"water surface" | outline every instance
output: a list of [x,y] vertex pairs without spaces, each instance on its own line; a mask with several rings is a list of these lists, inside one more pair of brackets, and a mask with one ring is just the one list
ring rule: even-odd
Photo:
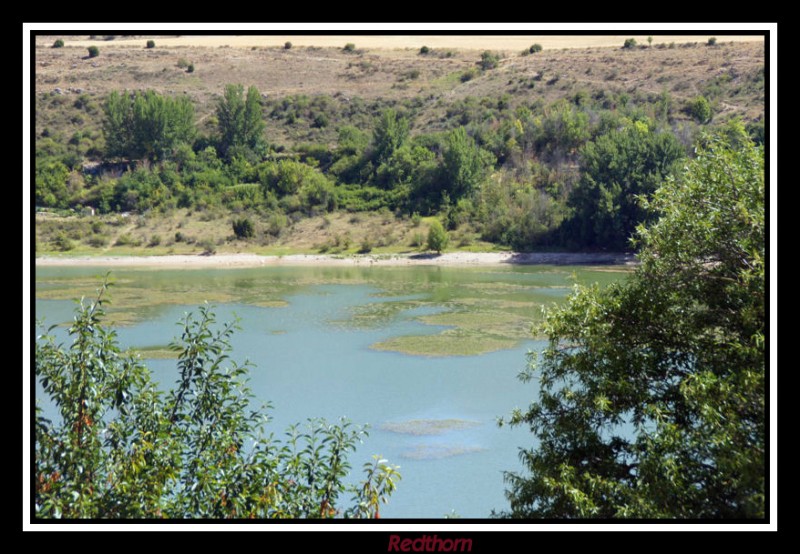
[[[251,384],[257,403],[272,403],[272,431],[280,436],[288,425],[315,416],[334,420],[344,416],[356,423],[370,425],[370,436],[351,458],[355,471],[375,453],[398,465],[403,477],[388,506],[382,510],[383,517],[440,518],[454,510],[463,517],[487,517],[493,509],[506,508],[502,471],[519,469],[518,448],[531,446],[531,434],[523,429],[498,428],[495,419],[529,403],[536,395],[536,383],[522,384],[515,377],[526,365],[526,353],[543,345],[531,338],[530,326],[541,317],[541,306],[561,301],[575,283],[608,283],[625,275],[602,268],[551,266],[495,266],[486,268],[420,267],[340,268],[287,267],[211,270],[113,270],[109,320],[117,325],[122,347],[163,347],[180,332],[176,322],[205,301],[212,303],[219,322],[238,318],[241,329],[233,337],[233,358],[252,362]],[[105,272],[99,268],[47,268],[36,269],[36,317],[50,324],[64,324],[72,319],[74,302],[68,299],[91,295]],[[174,359],[153,359],[146,362],[158,381],[169,387],[177,377]],[[66,325],[54,331],[63,338]]]

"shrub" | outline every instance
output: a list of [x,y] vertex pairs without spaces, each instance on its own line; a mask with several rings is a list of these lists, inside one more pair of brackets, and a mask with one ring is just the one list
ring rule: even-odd
[[160,235],[156,234],[155,234],[150,237],[150,239],[148,243],[148,247],[155,247],[161,244],[161,239]]
[[534,44],[529,47],[529,53],[537,53],[541,51],[543,49],[541,44],[537,43]]
[[290,41],[286,41],[284,45],[284,49],[288,50],[292,48],[293,45],[292,44]]
[[343,47],[343,51],[348,52],[354,52],[356,47],[354,43],[348,43]]
[[365,254],[371,252],[373,248],[373,246],[369,238],[365,237],[362,242],[360,248],[358,252],[362,254]]
[[715,37],[710,37],[707,42],[707,46],[715,46],[717,42],[717,38]]
[[488,70],[496,68],[499,63],[500,58],[499,54],[489,51],[484,51],[481,55],[481,60],[479,64],[482,70]]
[[623,48],[628,49],[632,49],[636,47],[637,45],[637,41],[633,38],[629,38],[624,41],[624,43]]
[[86,50],[88,50],[88,54],[90,58],[98,57],[99,53],[99,48],[96,46],[91,46]]
[[101,248],[106,246],[108,242],[107,237],[100,235],[93,235],[86,240],[86,243],[90,246],[94,248]]
[[119,236],[116,240],[114,244],[115,247],[124,246],[130,246],[137,247],[141,245],[141,241],[134,239],[131,235],[126,233]]
[[285,214],[279,213],[275,213],[271,215],[267,221],[267,225],[266,229],[267,233],[275,237],[279,236],[282,230],[288,226],[288,220]]
[[52,48],[60,48],[64,47],[64,42],[62,39],[58,39],[53,43]]
[[179,58],[177,62],[176,61],[176,66],[183,69],[187,68],[189,65],[189,61],[184,58]]
[[146,48],[151,49],[155,47],[155,43],[154,40],[148,40],[146,44]]
[[411,221],[413,226],[415,227],[419,227],[420,223],[421,225],[422,218],[418,212],[414,212],[411,217]]
[[208,239],[204,239],[198,244],[202,249],[202,255],[210,256],[216,254],[216,246],[212,240]]
[[430,48],[426,46],[422,46],[420,49],[419,54],[422,55],[426,55],[430,52]]
[[447,247],[449,240],[448,234],[438,220],[433,220],[429,229],[427,240],[427,245],[429,250],[433,250],[439,254]]
[[710,120],[712,115],[712,111],[709,102],[705,97],[701,95],[690,101],[689,108],[689,112],[695,119],[701,123],[704,123]]
[[186,240],[186,236],[181,232],[179,231],[175,233],[175,237],[174,238],[175,242],[185,242]]
[[411,237],[409,244],[411,247],[415,247],[417,248],[422,246],[425,242],[425,235],[421,232],[414,232]]
[[195,67],[193,63],[190,63],[186,69],[187,73],[193,73],[195,69]]
[[478,75],[478,71],[474,67],[469,69],[462,74],[460,78],[461,82],[466,82],[471,80],[477,76]]
[[254,236],[254,226],[251,220],[245,216],[240,218],[237,218],[232,221],[232,226],[235,236],[239,239],[246,239]]
[[51,241],[53,246],[57,250],[62,251],[66,251],[74,249],[74,244],[67,236],[62,230],[55,234],[55,235]]

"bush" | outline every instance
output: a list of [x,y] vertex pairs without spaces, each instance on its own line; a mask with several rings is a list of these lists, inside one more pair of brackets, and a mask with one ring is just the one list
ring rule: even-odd
[[449,241],[449,236],[439,221],[435,219],[431,224],[427,239],[427,245],[429,250],[433,250],[439,254],[445,249],[446,249]]
[[489,51],[484,51],[481,55],[481,60],[479,64],[482,70],[488,70],[496,68],[499,63],[500,59],[499,54]]
[[465,82],[469,81],[478,76],[478,72],[476,68],[475,69],[474,67],[467,70],[462,74],[460,78],[461,82]]
[[701,95],[691,100],[688,109],[690,114],[700,123],[704,123],[710,120],[712,115],[712,111],[709,102],[705,97]]
[[53,238],[51,242],[54,248],[59,251],[68,251],[74,249],[74,244],[67,236],[63,231],[59,231]]
[[151,49],[155,47],[155,43],[154,40],[148,40],[146,44],[146,48],[149,49]]
[[116,240],[113,246],[118,247],[124,246],[128,246],[137,247],[141,245],[141,241],[133,238],[131,235],[126,233],[119,236]]
[[288,50],[292,48],[293,45],[292,42],[288,41],[284,43],[284,49]]
[[216,246],[212,240],[208,239],[205,239],[198,243],[198,245],[202,250],[202,255],[208,256],[216,254]]
[[343,47],[343,51],[348,52],[354,52],[356,47],[354,43],[348,43]]
[[624,41],[624,43],[623,48],[628,49],[632,49],[636,47],[637,45],[637,41],[633,38],[629,38]]
[[707,42],[707,46],[715,46],[717,42],[717,38],[715,37],[710,37]]
[[243,239],[252,238],[254,235],[254,226],[251,220],[245,216],[241,218],[237,218],[232,221],[232,226],[235,236],[239,239]]
[[150,237],[150,239],[148,243],[148,247],[155,247],[160,245],[161,243],[161,239],[160,235],[156,234],[155,234]]
[[102,248],[106,246],[108,242],[107,237],[100,235],[93,235],[85,241],[90,246],[94,248]]
[[373,247],[372,243],[368,237],[365,237],[362,242],[360,248],[358,252],[362,254],[364,254],[368,253],[372,251]]
[[422,246],[425,242],[425,235],[421,232],[414,232],[411,236],[409,243],[410,246],[417,248]]
[[537,53],[541,51],[543,49],[541,44],[536,43],[532,45],[531,45],[529,49],[529,53]]
[[426,46],[422,46],[420,49],[419,54],[422,55],[426,55],[430,52],[430,48]]
[[193,63],[190,63],[186,69],[186,72],[189,73],[193,73],[195,69],[195,67]]
[[52,48],[60,48],[64,47],[64,42],[62,39],[58,39],[53,43]]
[[189,65],[189,61],[184,58],[178,58],[180,59],[176,62],[176,66],[179,68],[186,69]]
[[88,50],[88,54],[90,58],[98,57],[99,53],[99,48],[96,46],[91,46],[86,50]]

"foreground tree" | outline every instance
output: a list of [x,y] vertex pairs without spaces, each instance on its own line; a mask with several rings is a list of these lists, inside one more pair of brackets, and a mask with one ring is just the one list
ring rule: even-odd
[[[249,407],[252,397],[245,383],[247,368],[228,361],[231,324],[215,329],[213,313],[201,307],[198,318],[187,315],[179,345],[178,376],[175,388],[165,393],[151,379],[150,372],[133,356],[119,351],[114,332],[103,327],[103,289],[95,302],[81,305],[69,331],[74,340],[70,347],[58,346],[50,335],[37,338],[34,370],[43,390],[58,412],[58,417],[48,421],[37,406],[35,457],[35,514],[41,518],[269,518],[379,517],[379,505],[387,501],[400,475],[380,457],[364,465],[365,481],[352,487],[342,482],[351,469],[347,458],[367,432],[344,421],[337,425],[320,420],[310,421],[307,429],[292,426],[284,443],[265,434],[266,415]],[[352,494],[351,506],[344,507],[341,498]]]
[[679,178],[667,180],[648,205],[660,216],[651,226],[638,229],[641,265],[627,281],[605,288],[579,289],[565,306],[549,311],[542,329],[550,344],[521,378],[539,380],[539,399],[525,411],[515,411],[510,423],[529,426],[536,438],[536,445],[519,453],[528,473],[506,473],[510,510],[503,516],[531,518],[759,518],[765,516],[765,231],[763,150],[745,139],[736,150],[717,137],[698,148],[698,154]]

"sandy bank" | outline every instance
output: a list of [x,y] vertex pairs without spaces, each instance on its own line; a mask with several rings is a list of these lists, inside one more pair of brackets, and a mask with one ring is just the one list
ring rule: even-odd
[[367,255],[338,256],[318,255],[263,256],[254,254],[183,255],[115,257],[38,257],[35,261],[37,266],[139,267],[146,268],[221,268],[275,266],[410,266],[414,265],[467,266],[510,264],[574,265],[585,264],[630,264],[635,262],[635,257],[629,254],[605,253],[484,253],[453,252],[440,255],[427,254]]

